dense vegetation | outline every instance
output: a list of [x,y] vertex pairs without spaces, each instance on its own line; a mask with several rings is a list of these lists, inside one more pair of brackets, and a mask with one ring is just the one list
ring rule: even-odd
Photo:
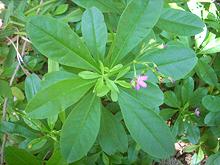
[[1,0],[0,7],[0,100],[2,119],[0,127],[1,141],[1,163],[12,165],[39,165],[96,164],[100,165],[117,164],[141,164],[145,165],[173,161],[177,164],[195,164],[220,165],[219,143],[220,133],[220,55],[220,3],[206,0],[71,0]]

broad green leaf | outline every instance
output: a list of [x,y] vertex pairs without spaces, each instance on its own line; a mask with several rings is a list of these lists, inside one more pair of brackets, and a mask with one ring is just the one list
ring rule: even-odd
[[135,91],[134,92],[121,90],[120,92],[119,99],[119,103],[125,123],[131,135],[136,142],[140,145],[141,149],[142,149],[149,154],[154,157],[161,158],[167,158],[172,155],[174,154],[174,140],[171,133],[169,129],[166,125],[163,119],[161,119],[159,115],[157,113],[150,109],[146,107],[146,106],[137,95]]
[[198,53],[205,54],[210,54],[220,52],[220,38],[215,38],[217,39],[214,39],[209,42],[208,43],[205,47],[203,47],[201,51]]
[[199,142],[200,136],[200,131],[198,127],[192,124],[187,124],[187,134],[186,132],[187,136],[187,139],[193,144],[197,144]]
[[162,104],[163,104],[164,97],[163,93],[157,85],[149,82],[147,83],[148,85],[146,89],[142,89],[138,91],[136,91],[133,89],[127,90],[128,93],[133,95],[139,99],[139,103],[140,102],[146,106],[146,107],[150,108],[154,108],[160,106]]
[[220,112],[209,112],[206,116],[204,120],[204,123],[208,126],[219,126],[220,124],[220,119],[219,121],[220,116]]
[[40,89],[41,87],[41,80],[37,75],[33,73],[34,74],[32,74],[25,79],[25,94],[28,101],[30,101]]
[[149,62],[153,62],[157,64],[159,72],[160,72],[166,75],[166,76],[170,76],[172,79],[177,80],[182,78],[188,74],[195,66],[197,62],[197,58],[195,54],[191,49],[183,47],[184,46],[174,45],[168,45],[167,48],[157,50],[157,51],[150,53],[145,53],[140,59],[140,61]]
[[55,71],[50,73],[45,74],[43,78],[42,77],[41,86],[42,90],[44,88],[50,87],[49,86],[58,82],[66,79],[70,79],[78,76],[73,73],[68,72],[64,71]]
[[180,107],[180,102],[177,97],[175,93],[172,91],[168,91],[164,93],[164,103],[169,106],[171,107],[178,108]]
[[55,148],[53,153],[49,160],[47,161],[46,165],[68,165],[64,159],[60,152],[60,149],[59,148]]
[[51,17],[45,16],[34,16],[28,21],[26,29],[28,34],[34,46],[44,55],[53,60],[65,65],[74,67],[79,68],[91,70],[96,70],[96,64],[94,60],[86,47],[80,39],[78,35],[66,24],[58,20]]
[[38,92],[32,100],[30,101],[25,110],[28,114],[29,117],[34,118],[40,119],[47,118],[50,116],[53,116],[64,110],[71,105],[77,102],[94,84],[94,81],[89,81],[83,80],[79,78],[71,78],[73,79],[68,79],[61,81],[58,82]]
[[43,163],[31,154],[25,150],[21,149],[19,149],[16,147],[6,147],[5,152],[5,159],[8,165],[40,165]]
[[111,66],[113,66],[119,62],[121,60],[134,48],[149,34],[159,18],[163,5],[163,0],[135,0],[130,2],[126,8],[120,18],[120,20],[117,29],[116,37],[110,50],[109,54]]
[[99,136],[99,142],[104,152],[105,152],[110,155],[111,155],[117,152],[126,152],[128,148],[128,138],[124,129],[122,125],[111,112],[110,113],[107,109],[103,108],[102,111],[101,124]]
[[196,68],[196,72],[200,79],[207,83],[208,84],[213,86],[217,85],[218,81],[217,75],[216,74],[212,67],[208,64],[201,60],[199,60],[197,65]]
[[104,59],[105,52],[107,39],[108,34],[106,25],[104,21],[104,17],[102,13],[97,8],[93,7],[88,9],[84,12],[84,13],[82,17],[82,34],[86,44],[94,58],[97,59]]
[[103,12],[108,12],[121,13],[121,8],[125,7],[123,5],[119,3],[115,3],[114,0],[72,0],[73,2],[82,7],[87,8],[96,7]]
[[199,17],[189,12],[185,11],[178,10],[169,8],[165,8],[167,9],[164,9],[158,22],[157,25],[160,29],[179,35],[186,36],[192,36],[199,33],[203,31],[203,28],[205,25]]
[[94,143],[98,134],[99,131],[101,114],[100,107],[100,101],[98,97],[91,93],[88,93],[73,109],[66,120],[62,128],[61,133],[60,144],[61,148],[61,152],[63,156],[67,161],[68,163],[76,161],[80,159],[87,154],[90,149]]
[[220,112],[220,97],[218,96],[214,96],[209,95],[205,96],[202,100],[202,103],[203,105],[208,111],[213,112]]
[[220,152],[217,152],[217,153],[210,156],[209,157],[206,163],[206,165],[219,165],[220,163]]

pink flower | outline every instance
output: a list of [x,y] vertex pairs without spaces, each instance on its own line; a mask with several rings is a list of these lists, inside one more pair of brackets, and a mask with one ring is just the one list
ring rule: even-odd
[[136,79],[131,81],[132,86],[136,89],[134,90],[140,90],[141,87],[146,88],[147,86],[146,82],[145,82],[148,78],[148,76],[144,75],[140,75],[136,77]]
[[200,112],[199,108],[196,108],[194,112],[194,114],[198,117],[200,117]]

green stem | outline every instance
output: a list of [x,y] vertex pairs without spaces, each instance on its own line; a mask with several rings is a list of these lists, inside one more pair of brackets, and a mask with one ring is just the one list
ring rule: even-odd
[[19,23],[15,21],[10,21],[9,23],[23,27],[25,27],[25,25],[21,23]]
[[47,5],[56,1],[57,0],[50,0],[48,1],[38,5],[33,8],[28,10],[28,11],[25,12],[25,15],[27,15],[36,10]]

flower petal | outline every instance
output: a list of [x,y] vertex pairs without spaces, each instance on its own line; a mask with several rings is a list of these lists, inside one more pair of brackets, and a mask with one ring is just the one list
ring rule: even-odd
[[140,78],[142,81],[146,81],[148,78],[148,76],[140,76]]
[[135,88],[136,90],[140,90],[140,85],[138,84],[136,84]]
[[146,88],[147,86],[147,85],[144,81],[140,81],[139,84],[141,87]]

